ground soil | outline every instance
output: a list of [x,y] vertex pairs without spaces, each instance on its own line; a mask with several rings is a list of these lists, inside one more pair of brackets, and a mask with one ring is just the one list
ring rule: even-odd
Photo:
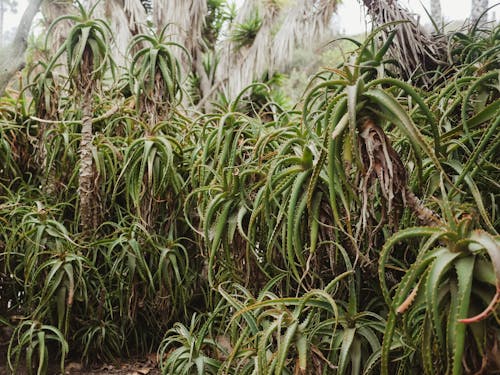
[[[156,353],[152,353],[142,358],[125,360],[117,359],[116,363],[95,365],[90,367],[85,367],[80,363],[69,360],[65,363],[65,368],[64,375],[103,375],[107,374],[124,375],[160,375],[161,373],[158,366]],[[3,331],[0,331],[0,375],[28,375],[26,367],[21,364],[15,372],[10,371],[7,361],[7,354],[9,338]],[[48,368],[47,375],[62,375],[60,367],[60,363],[51,363]],[[34,374],[37,374],[35,369]]]
[[[132,361],[130,362],[122,362],[118,364],[94,366],[93,368],[83,368],[81,364],[72,362],[67,364],[65,370],[64,375],[104,375],[108,374],[123,375],[160,375],[161,373],[157,366],[149,364],[145,361]],[[7,366],[2,364],[0,367],[0,375],[27,375],[28,373],[25,368],[20,368],[14,374],[9,370]],[[61,375],[59,365],[50,365],[47,375]]]
[[[152,354],[143,359],[125,360],[121,360],[113,364],[103,364],[85,368],[81,363],[68,361],[65,365],[64,375],[104,375],[108,374],[123,375],[160,375],[161,373],[158,367],[155,354]],[[20,366],[15,373],[11,372],[8,367],[5,354],[5,348],[0,348],[0,375],[27,375],[28,371],[24,366]],[[62,375],[59,363],[49,365],[47,375]]]

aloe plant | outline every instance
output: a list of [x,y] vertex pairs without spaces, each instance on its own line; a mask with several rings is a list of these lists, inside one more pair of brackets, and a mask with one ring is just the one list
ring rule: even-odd
[[[270,81],[250,85],[232,100],[222,96],[203,114],[188,106],[198,99],[188,97],[174,49],[185,49],[172,41],[166,30],[134,37],[128,50],[127,66],[114,72],[108,27],[80,6],[80,14],[59,19],[76,23],[55,58],[34,68],[19,89],[0,99],[0,325],[13,329],[7,361],[13,369],[24,360],[32,371],[47,373],[47,363],[71,357],[88,364],[156,352],[162,373],[279,374],[383,374],[495,372],[498,368],[495,355],[499,343],[498,310],[500,287],[498,192],[498,122],[499,114],[498,29],[454,33],[449,40],[450,64],[425,74],[434,89],[425,91],[418,86],[421,78],[398,79],[394,62],[388,55],[401,22],[384,25],[361,42],[350,40],[356,49],[342,65],[324,68],[312,78],[298,106],[284,105]],[[386,30],[387,39],[378,43],[381,30]],[[99,205],[100,220],[91,212]],[[88,189],[81,186],[92,175]]]
[[66,40],[52,59],[47,68],[47,73],[52,70],[60,56],[65,53],[67,70],[72,88],[81,94],[81,136],[79,148],[80,159],[79,178],[80,212],[82,231],[87,232],[96,228],[99,221],[96,197],[95,175],[92,152],[93,132],[92,126],[93,110],[93,97],[99,88],[102,78],[106,72],[113,71],[113,63],[109,49],[111,30],[104,20],[90,18],[97,3],[88,13],[82,4],[78,3],[79,15],[65,15],[56,19],[48,30],[50,36],[50,29],[62,21],[71,20],[74,24]]
[[[36,364],[36,375],[47,374],[49,359],[49,352],[48,345],[52,340],[60,346],[60,351],[61,357],[60,366],[62,373],[64,370],[64,363],[65,357],[69,350],[68,345],[61,332],[56,328],[49,325],[45,325],[40,322],[27,320],[18,325],[15,330],[8,349],[9,366],[12,371],[16,371],[18,366],[21,354],[25,349],[26,353],[26,362],[28,373],[33,375],[33,369]],[[13,364],[10,358],[16,358]]]
[[[382,291],[387,302],[391,307],[385,332],[382,350],[382,373],[388,373],[388,360],[392,338],[395,330],[398,314],[416,315],[425,311],[424,324],[420,329],[421,349],[422,362],[426,373],[447,372],[460,375],[463,371],[463,363],[470,335],[482,342],[482,338],[474,337],[474,331],[467,333],[467,324],[478,323],[493,313],[499,302],[500,266],[498,258],[500,243],[498,239],[481,230],[471,231],[471,217],[465,217],[456,223],[450,222],[449,226],[433,227],[409,228],[395,234],[385,245],[380,257],[379,270]],[[397,241],[422,236],[429,237],[422,244],[415,262],[411,265],[396,289],[395,295],[391,298],[385,282],[385,269],[388,264],[388,257],[391,249]],[[489,283],[494,291],[490,301],[484,301],[485,295],[479,291],[478,283]],[[488,306],[481,312],[472,317],[468,315],[475,310],[471,299],[484,303]],[[446,246],[439,246],[438,240],[444,242]]]
[[175,194],[179,193],[184,182],[176,167],[181,159],[182,147],[174,133],[180,130],[165,121],[174,119],[174,107],[182,100],[181,79],[181,67],[172,50],[178,48],[187,53],[185,48],[175,43],[167,41],[166,27],[157,35],[138,34],[131,41],[129,47],[131,53],[138,48],[132,57],[129,75],[129,86],[135,97],[139,116],[147,119],[142,122],[143,137],[132,142],[125,153],[125,164],[121,175],[127,174],[126,183],[127,189],[130,193],[132,204],[148,226],[152,226],[157,213],[155,201],[165,198],[166,188],[172,188]]

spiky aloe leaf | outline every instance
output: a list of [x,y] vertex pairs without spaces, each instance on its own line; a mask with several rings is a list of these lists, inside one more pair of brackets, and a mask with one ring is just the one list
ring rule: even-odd
[[462,323],[473,323],[485,319],[493,312],[500,301],[500,241],[496,238],[481,230],[476,230],[471,236],[471,243],[468,248],[472,251],[486,250],[489,256],[495,272],[496,280],[496,292],[487,308],[479,314],[473,317],[459,320]]
[[456,182],[457,186],[461,183],[470,171],[481,154],[485,148],[491,141],[491,140],[497,132],[497,129],[500,124],[500,111],[498,111],[496,120],[493,121],[482,134],[481,141],[480,139],[479,144],[474,147],[474,150],[468,160],[460,174]]
[[[416,228],[409,228],[398,232],[388,239],[381,252],[379,259],[379,280],[382,291],[382,294],[390,308],[387,320],[381,352],[381,375],[388,375],[389,367],[388,367],[391,348],[393,344],[393,337],[396,327],[397,318],[396,309],[403,303],[416,280],[425,270],[430,262],[447,249],[439,249],[436,251],[428,252],[429,249],[435,242],[445,232],[443,229],[434,227],[418,227]],[[417,258],[405,275],[399,285],[392,303],[385,279],[385,270],[392,247],[398,242],[405,239],[422,236],[431,236],[422,247],[420,252]]]
[[348,363],[350,350],[353,343],[356,331],[356,328],[348,328],[344,330],[343,335],[338,365],[338,374],[344,374]]
[[[295,221],[300,215],[300,210],[297,204],[299,197],[303,190],[307,179],[310,175],[312,171],[304,171],[299,173],[294,182],[289,203],[287,215],[287,238],[286,242],[287,252],[287,259],[289,268],[296,280],[300,280],[301,278],[296,265],[296,259],[302,249],[293,245],[298,241],[294,239],[301,234],[294,231],[294,225]],[[304,204],[303,210],[305,207],[305,199]]]
[[440,172],[442,172],[446,179],[451,183],[448,176],[444,170],[434,150],[428,143],[405,109],[401,105],[398,101],[384,90],[378,88],[374,88],[365,92],[363,95],[371,99],[377,103],[383,111],[388,111],[392,116],[391,118],[395,123],[403,134],[407,136],[410,142],[419,148],[415,151],[421,150],[429,157]]
[[[409,228],[396,233],[386,241],[379,257],[379,280],[384,298],[388,306],[392,305],[389,293],[385,279],[385,267],[392,248],[397,242],[414,237],[431,236],[431,240],[424,246],[427,250],[437,239],[440,236],[444,233],[444,229],[433,227],[418,227],[414,228]],[[420,269],[419,263],[423,260],[422,258],[426,255],[426,251],[421,251],[417,260],[412,267]],[[401,304],[402,300],[399,300],[394,302]],[[403,301],[406,296],[403,296]]]
[[472,287],[472,279],[475,260],[474,255],[458,259],[455,263],[454,262],[457,275],[458,283],[458,287],[455,304],[456,308],[454,311],[450,311],[449,325],[448,330],[448,345],[452,348],[451,352],[452,356],[452,375],[461,375],[463,371],[462,360],[465,345],[466,331],[466,325],[458,320],[459,318],[465,316],[469,309],[470,296]]
[[430,123],[431,129],[433,135],[434,141],[434,150],[437,155],[441,148],[440,141],[440,136],[437,124],[436,118],[430,110],[421,96],[417,93],[413,87],[406,83],[400,80],[393,78],[382,78],[369,82],[366,86],[366,88],[375,87],[379,85],[389,85],[392,87],[397,87],[401,89],[413,99],[418,104],[422,111],[425,115]]
[[496,233],[495,229],[486,210],[481,193],[477,185],[471,177],[470,175],[464,173],[464,169],[457,160],[451,160],[446,162],[446,164],[451,166],[458,172],[460,176],[464,175],[464,180],[468,186],[476,204],[480,214],[482,218],[491,232]]
[[278,347],[277,357],[277,361],[275,369],[275,375],[280,375],[284,372],[285,362],[288,356],[289,350],[292,344],[299,324],[298,321],[294,321],[286,330],[285,334],[282,340],[280,340]]
[[447,271],[452,265],[454,260],[461,254],[459,253],[453,253],[448,251],[440,252],[440,255],[435,257],[433,262],[430,268],[428,276],[425,282],[425,291],[428,309],[430,309],[431,320],[436,334],[441,347],[445,347],[445,343],[442,330],[442,322],[441,317],[442,311],[440,308],[440,302],[438,298],[439,292],[441,285],[441,279]]

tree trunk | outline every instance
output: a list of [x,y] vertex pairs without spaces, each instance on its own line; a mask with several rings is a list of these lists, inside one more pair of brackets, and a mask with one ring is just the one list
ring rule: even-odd
[[[470,16],[471,22],[476,22],[479,18],[488,7],[488,0],[472,0],[471,5],[471,12]],[[487,21],[487,17],[485,14],[480,22],[483,23]]]
[[99,197],[97,193],[98,185],[93,163],[92,143],[93,139],[93,98],[96,83],[92,77],[94,53],[88,44],[83,52],[80,72],[81,76],[78,80],[77,84],[78,90],[81,94],[82,102],[81,101],[82,117],[81,139],[79,148],[80,158],[79,179],[80,211],[80,222],[82,230],[85,234],[89,234],[98,226],[97,201]]
[[27,48],[27,41],[33,20],[43,0],[31,0],[22,17],[13,42],[6,48],[4,57],[0,63],[0,96],[3,95],[8,84],[17,71],[23,68],[25,61],[24,55]]
[[95,177],[93,165],[92,144],[93,139],[92,120],[93,113],[92,108],[92,99],[91,95],[83,95],[82,108],[82,118],[81,139],[79,151],[80,155],[79,186],[81,223],[82,231],[87,233],[96,228],[97,222],[95,211]]
[[431,0],[431,16],[438,28],[441,28],[443,25],[442,9],[441,8],[440,0]]
[[0,47],[3,47],[4,43],[4,36],[3,32],[4,26],[4,14],[5,10],[4,1],[2,0],[0,0]]

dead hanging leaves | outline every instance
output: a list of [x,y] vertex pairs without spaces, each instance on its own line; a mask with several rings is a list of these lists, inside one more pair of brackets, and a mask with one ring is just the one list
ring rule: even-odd
[[361,121],[358,139],[362,165],[364,172],[359,181],[358,189],[362,198],[362,207],[360,220],[357,233],[358,237],[362,235],[370,225],[370,221],[377,221],[372,211],[374,199],[377,192],[381,199],[381,215],[375,228],[368,234],[370,239],[376,234],[384,224],[388,223],[395,231],[404,207],[410,208],[423,225],[437,225],[441,222],[438,215],[426,207],[422,203],[408,188],[407,173],[406,169],[397,153],[393,148],[383,129],[371,117],[364,117]]

